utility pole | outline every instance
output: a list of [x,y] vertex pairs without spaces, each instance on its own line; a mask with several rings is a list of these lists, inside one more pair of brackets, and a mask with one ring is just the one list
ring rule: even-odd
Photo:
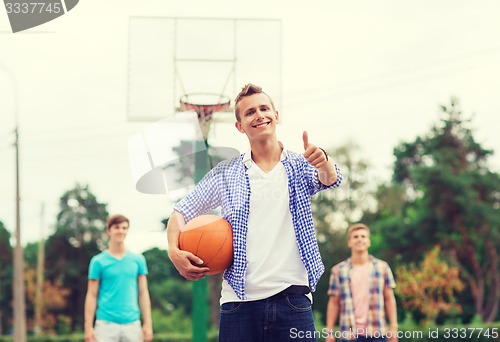
[[38,247],[37,268],[36,296],[35,301],[35,308],[34,331],[35,335],[39,335],[43,332],[42,327],[42,321],[43,303],[42,296],[44,280],[44,261],[45,257],[44,242],[44,208],[45,206],[43,202],[41,206],[40,223],[40,239]]
[[14,100],[15,134],[15,144],[14,142],[16,161],[16,229],[15,233],[16,243],[14,250],[13,260],[14,276],[13,282],[14,304],[14,342],[26,342],[26,318],[25,297],[24,274],[24,261],[23,252],[21,244],[20,199],[19,154],[19,130],[18,107],[18,90],[16,80],[13,74],[4,66],[0,63],[0,69],[4,70],[11,80],[13,85]]
[[16,238],[16,243],[14,251],[14,289],[14,342],[26,342],[26,318],[25,297],[24,274],[24,258],[21,243],[20,204],[20,190],[19,167],[19,139],[18,124],[16,121],[15,136],[16,166],[16,230],[15,234]]

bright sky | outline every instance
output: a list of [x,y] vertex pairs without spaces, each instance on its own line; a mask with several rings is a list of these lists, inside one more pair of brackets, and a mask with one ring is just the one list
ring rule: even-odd
[[[46,235],[52,233],[58,210],[58,198],[77,183],[88,184],[99,201],[107,203],[110,213],[120,212],[130,217],[132,223],[128,243],[129,249],[140,252],[155,246],[166,248],[166,240],[160,221],[171,212],[172,202],[168,195],[146,195],[136,191],[129,164],[128,140],[148,123],[126,123],[128,19],[132,16],[247,18],[270,18],[282,20],[282,105],[279,109],[283,122],[278,131],[278,136],[290,150],[302,151],[302,129],[308,129],[311,143],[330,148],[353,141],[360,145],[362,156],[373,164],[368,182],[388,180],[393,159],[392,150],[396,144],[428,132],[431,125],[438,121],[439,104],[448,104],[451,96],[457,96],[467,117],[473,116],[472,126],[480,143],[496,152],[491,161],[492,168],[500,173],[500,140],[498,136],[500,104],[498,97],[500,90],[500,2],[494,0],[475,2],[451,0],[408,2],[390,0],[346,2],[342,1],[255,1],[239,4],[235,1],[179,1],[83,0],[71,11],[54,21],[21,33],[12,34],[6,12],[0,9],[0,218],[13,233],[15,226],[15,171],[13,141],[15,98],[13,82],[4,69],[9,69],[17,84],[20,137],[22,215],[22,243],[39,239],[42,225]],[[229,123],[214,127],[213,145],[233,146],[243,152],[247,141]],[[254,54],[266,54],[255,44]],[[45,216],[40,215],[41,204],[45,202]]]

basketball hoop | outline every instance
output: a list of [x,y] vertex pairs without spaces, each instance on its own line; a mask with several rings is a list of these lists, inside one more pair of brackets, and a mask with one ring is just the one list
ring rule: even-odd
[[204,138],[207,139],[213,113],[218,112],[229,111],[231,101],[227,96],[220,94],[200,93],[184,94],[180,99],[180,111],[193,111],[197,113],[198,119]]

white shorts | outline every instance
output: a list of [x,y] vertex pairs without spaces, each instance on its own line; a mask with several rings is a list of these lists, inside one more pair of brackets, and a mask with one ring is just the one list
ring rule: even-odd
[[97,342],[143,342],[143,334],[141,324],[142,323],[138,320],[134,322],[126,324],[119,324],[100,320],[96,320],[95,325],[95,334]]

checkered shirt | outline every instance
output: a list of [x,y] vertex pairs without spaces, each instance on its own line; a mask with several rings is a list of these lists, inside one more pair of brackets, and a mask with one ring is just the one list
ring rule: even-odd
[[[366,331],[367,335],[374,334],[374,332],[379,332],[385,334],[387,330],[384,301],[384,287],[396,288],[396,286],[391,269],[385,261],[377,259],[370,255],[369,258],[373,266],[370,273],[369,302],[369,310]],[[328,291],[328,295],[340,296],[340,321],[339,325],[342,336],[350,336],[355,337],[356,329],[354,309],[351,288],[350,286],[351,280],[350,276],[352,271],[352,260],[350,258],[334,266],[331,270],[330,283]]]
[[[244,277],[247,269],[246,256],[246,241],[250,208],[250,184],[247,172],[247,167],[243,161],[244,153],[240,156],[221,162],[208,172],[191,193],[174,206],[175,210],[183,214],[186,222],[220,206],[222,217],[231,224],[233,231],[233,244],[234,250],[233,263],[224,273],[224,277],[240,300],[246,300]],[[340,170],[336,165],[337,177],[336,182],[329,186],[325,186],[319,181],[317,169],[310,165],[302,155],[286,150],[286,157],[282,161],[287,174],[290,200],[290,208],[301,259],[307,271],[311,291],[315,290],[317,282],[324,271],[324,267],[320,255],[313,224],[310,197],[322,190],[338,187],[343,179]]]

